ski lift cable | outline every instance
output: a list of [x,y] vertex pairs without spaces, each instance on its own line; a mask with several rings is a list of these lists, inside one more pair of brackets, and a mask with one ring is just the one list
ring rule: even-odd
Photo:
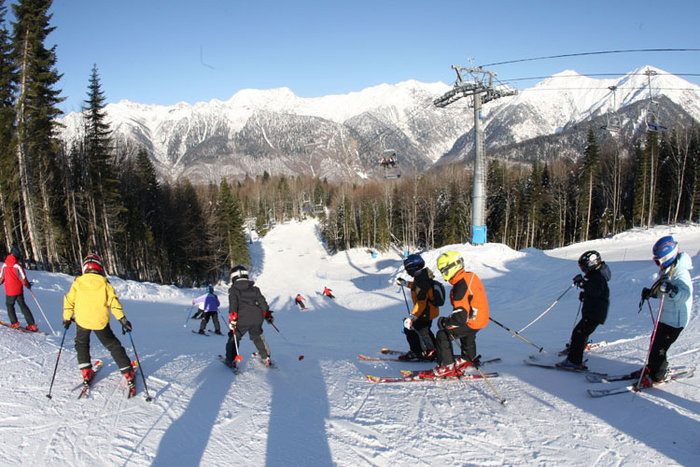
[[609,50],[565,54],[517,59],[486,64],[479,66],[485,67],[533,61],[583,56],[600,55],[613,54],[632,53],[666,52],[700,52],[700,49],[696,48],[653,48],[651,49],[631,49]]

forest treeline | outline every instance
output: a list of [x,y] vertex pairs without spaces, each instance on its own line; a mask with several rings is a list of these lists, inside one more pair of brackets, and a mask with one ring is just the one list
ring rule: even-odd
[[[0,0],[0,111],[0,244],[7,252],[14,244],[24,252],[26,262],[48,270],[77,274],[82,257],[93,252],[102,256],[109,274],[137,280],[188,286],[223,279],[234,264],[250,265],[250,232],[262,235],[276,223],[313,216],[319,217],[319,234],[331,252],[358,247],[375,250],[432,248],[470,240],[472,171],[464,163],[438,167],[423,173],[404,173],[400,179],[336,183],[305,176],[262,175],[195,186],[187,180],[160,181],[148,150],[115,139],[109,126],[97,65],[88,74],[80,137],[67,143],[57,138],[60,97],[55,48],[46,48],[45,41],[51,30],[48,0],[25,0],[12,4],[15,21],[8,25],[4,0]],[[487,198],[488,240],[516,248],[552,248],[613,234],[634,226],[699,221],[700,134],[697,127],[648,132],[635,139],[623,141],[616,135],[599,144],[592,128],[577,160],[554,159],[527,164],[492,160],[488,165]]]

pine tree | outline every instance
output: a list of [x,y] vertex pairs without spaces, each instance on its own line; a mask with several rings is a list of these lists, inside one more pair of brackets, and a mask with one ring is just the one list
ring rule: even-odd
[[51,216],[56,213],[55,207],[62,204],[61,200],[52,199],[56,185],[60,180],[55,162],[55,143],[53,135],[60,110],[56,107],[61,102],[60,90],[54,89],[61,77],[55,69],[56,59],[55,46],[48,50],[44,44],[53,28],[49,26],[50,15],[48,11],[52,2],[48,0],[22,0],[13,6],[15,20],[12,40],[13,58],[18,74],[18,90],[15,108],[16,153],[22,206],[22,221],[26,226],[26,236],[21,239],[27,251],[31,251],[33,258],[40,262],[58,260],[54,238],[54,229],[61,222],[53,222]]
[[249,266],[251,265],[250,254],[244,228],[244,219],[240,209],[239,202],[235,195],[232,192],[230,186],[226,180],[222,180],[219,186],[219,193],[221,205],[219,223],[225,237],[226,253],[229,269],[234,266],[239,264]]

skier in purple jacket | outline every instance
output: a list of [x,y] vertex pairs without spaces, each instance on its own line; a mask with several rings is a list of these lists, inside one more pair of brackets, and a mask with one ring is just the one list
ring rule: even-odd
[[191,304],[204,303],[204,315],[199,330],[199,334],[205,334],[205,330],[210,318],[212,319],[215,329],[215,334],[222,335],[220,328],[220,325],[218,317],[218,310],[220,303],[218,297],[214,294],[214,290],[212,286],[208,284],[207,289],[207,293],[199,297],[195,298]]

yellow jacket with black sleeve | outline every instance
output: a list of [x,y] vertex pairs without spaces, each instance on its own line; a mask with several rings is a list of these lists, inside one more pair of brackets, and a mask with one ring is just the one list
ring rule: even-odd
[[110,318],[109,314],[110,310],[117,320],[124,317],[122,306],[112,286],[105,277],[97,273],[88,272],[75,279],[68,293],[64,298],[64,305],[63,320],[69,320],[74,316],[76,324],[85,329],[96,330],[104,329],[108,325]]

